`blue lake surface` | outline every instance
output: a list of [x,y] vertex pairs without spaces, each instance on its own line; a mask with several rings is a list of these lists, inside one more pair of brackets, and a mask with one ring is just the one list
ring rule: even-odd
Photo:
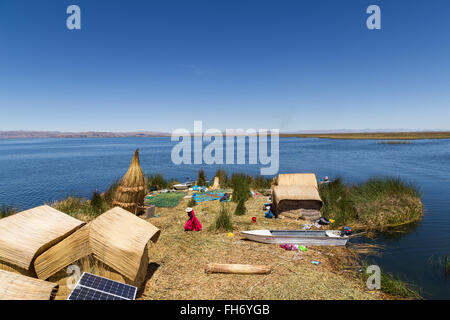
[[[422,293],[425,298],[450,299],[450,278],[446,278],[442,272],[431,265],[429,260],[432,255],[450,254],[450,140],[419,140],[406,144],[382,144],[376,140],[348,140],[280,138],[280,173],[301,172],[314,172],[318,178],[325,176],[335,177],[340,176],[347,182],[361,182],[372,176],[395,176],[417,185],[422,193],[426,211],[422,221],[407,233],[396,237],[381,237],[375,241],[386,246],[381,258],[376,259],[383,270],[393,273],[423,289]],[[188,177],[194,180],[199,169],[203,168],[210,179],[219,167],[224,168],[230,173],[235,172],[259,174],[261,165],[174,165],[171,160],[171,150],[176,143],[167,138],[106,138],[102,139],[20,139],[0,140],[0,205],[10,205],[23,209],[63,199],[68,195],[89,197],[94,190],[103,191],[116,179],[121,177],[128,167],[134,150],[139,147],[142,168],[147,174],[162,173],[167,179],[174,178],[183,181]]]

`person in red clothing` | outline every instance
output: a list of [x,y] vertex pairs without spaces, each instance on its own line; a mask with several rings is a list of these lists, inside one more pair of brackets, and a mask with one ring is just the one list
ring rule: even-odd
[[184,229],[186,231],[200,231],[202,228],[202,226],[198,219],[195,216],[195,214],[192,208],[189,207],[185,209],[189,217],[189,219],[186,223]]

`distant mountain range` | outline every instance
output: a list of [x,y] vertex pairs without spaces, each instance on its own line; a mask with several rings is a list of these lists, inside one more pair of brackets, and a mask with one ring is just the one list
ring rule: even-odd
[[[409,139],[450,138],[450,131],[424,130],[417,130],[399,129],[373,130],[369,129],[357,130],[343,129],[341,130],[317,130],[281,132],[280,137],[307,137],[330,138],[336,138],[347,139],[351,138],[362,139],[400,139],[404,138]],[[133,137],[170,137],[172,133],[164,132],[151,131],[133,132],[97,132],[93,131],[83,132],[38,131],[0,131],[0,139],[35,138],[110,138]]]
[[86,132],[70,132],[48,131],[0,131],[0,139],[25,138],[97,138],[132,137],[165,137],[170,136],[170,133],[158,132],[147,131],[143,132],[96,132],[92,131]]

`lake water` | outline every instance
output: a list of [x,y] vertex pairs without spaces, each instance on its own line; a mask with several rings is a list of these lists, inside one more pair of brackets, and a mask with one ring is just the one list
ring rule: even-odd
[[[428,262],[432,255],[450,254],[450,140],[422,140],[398,145],[382,144],[374,140],[344,140],[281,138],[280,143],[280,173],[299,172],[314,172],[318,178],[326,175],[332,177],[342,176],[347,182],[361,182],[372,176],[395,176],[416,184],[421,190],[426,210],[422,221],[407,233],[399,236],[378,238],[377,242],[386,246],[382,257],[377,260],[383,270],[394,273],[404,280],[414,283],[423,289],[424,298],[450,299],[450,280]],[[171,151],[174,144],[169,138],[107,138],[103,139],[22,139],[0,140],[0,203],[24,209],[62,199],[69,195],[89,197],[94,190],[104,191],[114,180],[121,177],[128,167],[134,150],[140,147],[141,165],[146,173],[162,173],[167,179],[174,178],[183,181],[188,177],[194,180],[199,169],[203,168],[210,179],[220,166],[214,165],[174,165],[171,161]],[[229,173],[236,172],[259,173],[260,165],[222,165]]]

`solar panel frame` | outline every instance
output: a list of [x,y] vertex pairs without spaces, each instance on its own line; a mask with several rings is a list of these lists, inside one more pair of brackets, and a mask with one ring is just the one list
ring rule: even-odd
[[[84,272],[78,280],[67,299],[68,300],[135,300],[137,292],[137,287],[125,284],[103,277],[89,273]],[[82,299],[84,298],[91,298],[89,299]]]
[[125,298],[110,294],[83,286],[78,286],[73,289],[68,299],[69,300],[130,300]]

